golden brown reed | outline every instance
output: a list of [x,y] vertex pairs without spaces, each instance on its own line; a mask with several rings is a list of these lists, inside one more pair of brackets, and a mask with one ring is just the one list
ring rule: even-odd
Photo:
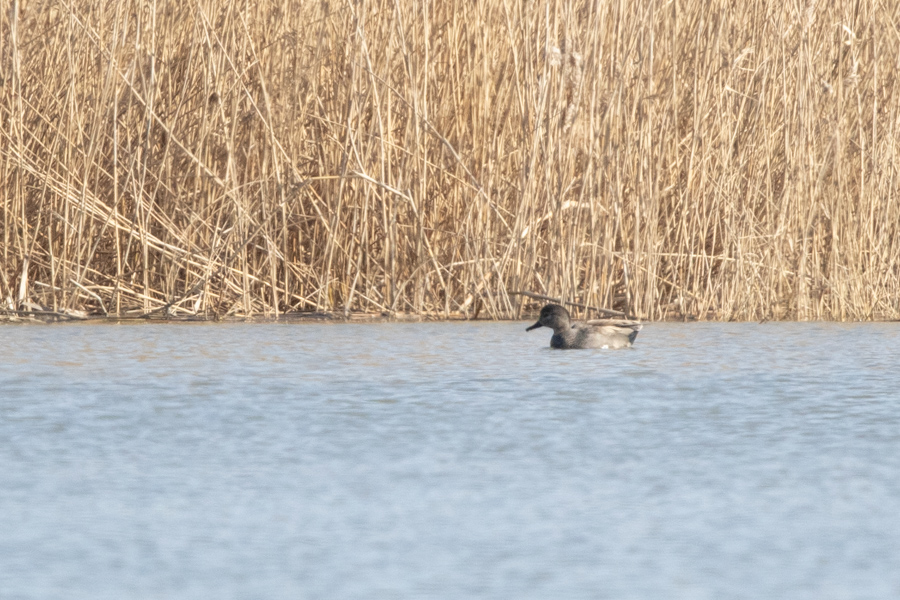
[[617,309],[648,319],[692,316],[703,319],[864,319],[900,317],[900,87],[900,3],[866,0],[764,2],[503,0],[392,1],[233,0],[11,0],[0,24],[0,252],[0,302],[5,309],[223,316],[318,310],[516,316],[523,304],[519,289]]

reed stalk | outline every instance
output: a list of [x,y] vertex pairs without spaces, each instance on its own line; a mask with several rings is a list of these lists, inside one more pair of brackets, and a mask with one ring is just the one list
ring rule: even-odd
[[9,0],[0,18],[0,309],[126,315],[274,316],[297,311],[418,313],[444,317],[515,317],[538,296],[557,297],[646,319],[900,319],[900,3],[863,0],[765,2],[502,0],[314,2],[291,0]]

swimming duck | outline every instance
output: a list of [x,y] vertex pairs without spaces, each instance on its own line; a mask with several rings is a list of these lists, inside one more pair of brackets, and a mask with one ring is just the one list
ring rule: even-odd
[[543,326],[553,329],[553,335],[550,344],[551,348],[566,349],[607,348],[621,348],[631,346],[643,325],[637,321],[619,320],[594,320],[583,323],[571,323],[569,312],[564,307],[554,304],[548,304],[542,308],[538,322],[526,329],[527,332]]

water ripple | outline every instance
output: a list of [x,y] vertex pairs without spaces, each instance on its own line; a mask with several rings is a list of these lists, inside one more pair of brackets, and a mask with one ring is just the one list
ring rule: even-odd
[[550,352],[546,335],[526,334],[522,323],[430,323],[346,325],[156,325],[3,327],[0,370],[0,598],[406,598],[885,598],[900,595],[900,426],[899,324],[648,324],[633,350]]

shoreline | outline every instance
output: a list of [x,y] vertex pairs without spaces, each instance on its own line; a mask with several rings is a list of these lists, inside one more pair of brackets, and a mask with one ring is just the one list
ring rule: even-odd
[[[353,312],[346,314],[339,312],[293,312],[268,316],[264,315],[244,316],[163,315],[155,314],[127,315],[85,315],[78,312],[27,311],[0,310],[0,324],[49,324],[72,323],[110,324],[131,323],[332,323],[336,324],[353,323],[421,323],[477,321],[482,322],[492,321],[496,322],[525,321],[531,320],[537,315],[537,311],[524,311],[521,318],[500,318],[469,316],[462,314],[445,315],[436,313],[377,313]],[[703,319],[691,315],[649,320],[639,319],[645,323],[723,323],[727,322],[760,323],[899,323],[900,319],[885,317],[862,320],[815,320],[777,319],[751,320]]]

